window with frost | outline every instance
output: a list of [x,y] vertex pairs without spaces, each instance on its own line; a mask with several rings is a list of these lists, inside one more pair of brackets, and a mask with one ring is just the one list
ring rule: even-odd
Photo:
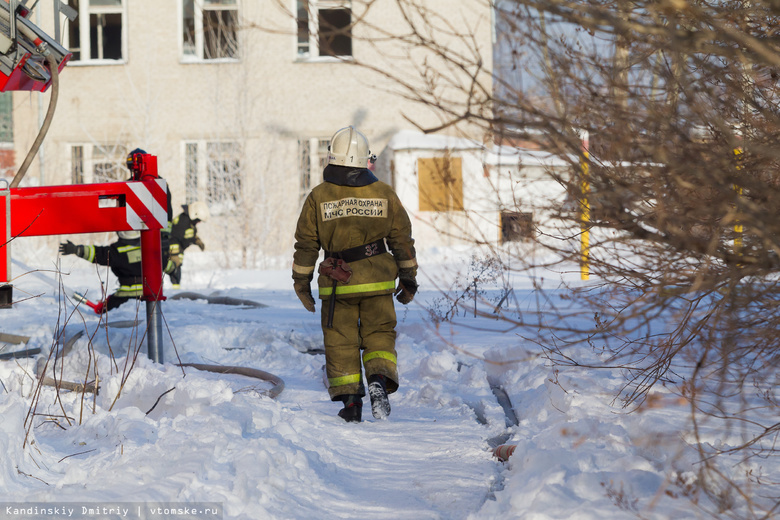
[[126,155],[129,149],[124,145],[106,145],[78,144],[71,146],[71,182],[75,184],[113,182],[128,180],[129,176],[126,166]]
[[110,63],[125,60],[127,32],[126,19],[126,0],[69,0],[68,4],[77,11],[78,15],[75,19],[67,22],[66,40],[67,47],[73,54],[73,61],[82,62]]
[[227,213],[238,208],[241,202],[242,177],[241,164],[241,151],[238,143],[230,142],[221,142],[217,143],[207,143],[206,155],[207,165],[207,203],[214,214]]
[[299,189],[299,199],[302,202],[311,190],[311,189],[322,181],[322,173],[327,163],[328,147],[330,143],[329,139],[315,138],[298,140],[298,159],[300,184]]
[[352,17],[351,0],[296,0],[297,36],[297,59],[306,60],[328,57],[346,58],[352,56]]
[[13,128],[13,103],[12,92],[4,92],[0,94],[0,176],[9,176],[13,177],[16,173],[14,168],[15,164]]
[[224,142],[193,141],[183,143],[186,199],[187,204],[197,200],[201,200],[207,203],[212,214],[217,215],[231,213],[240,208],[243,198],[242,146],[236,142]]
[[199,199],[198,188],[198,143],[185,143],[185,189],[186,203],[189,204]]
[[238,59],[238,0],[182,0],[182,52],[184,61],[190,61]]
[[11,92],[2,92],[0,95],[0,146],[4,143],[13,143],[13,118],[12,113],[13,101]]
[[93,175],[92,182],[98,183],[103,182],[125,181],[130,177],[126,166],[126,147],[106,146],[92,146],[91,166]]
[[71,184],[84,184],[84,146],[76,145],[71,147]]

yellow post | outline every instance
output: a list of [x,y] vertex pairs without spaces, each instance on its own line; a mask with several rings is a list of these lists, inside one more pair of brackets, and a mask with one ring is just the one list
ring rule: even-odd
[[[736,254],[741,254],[743,246],[743,227],[738,217],[735,219],[734,228],[735,235],[734,242],[734,249]],[[737,161],[736,169],[740,170],[743,168],[741,164],[742,154],[743,152],[741,148],[737,148],[733,150]],[[743,191],[742,187],[737,184],[734,184],[734,188],[738,196],[742,195]]]
[[581,248],[581,256],[580,260],[581,274],[581,280],[589,280],[589,232],[590,210],[588,195],[590,191],[589,176],[589,137],[587,132],[583,131],[581,134],[582,140],[582,152],[580,157],[581,179],[581,188],[582,198],[580,202]]

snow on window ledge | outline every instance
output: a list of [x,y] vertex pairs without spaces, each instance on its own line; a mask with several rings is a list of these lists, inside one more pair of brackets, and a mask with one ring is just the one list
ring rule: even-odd
[[189,56],[182,56],[179,61],[180,64],[232,64],[239,63],[242,61],[238,58],[227,58],[203,59],[195,57]]
[[355,61],[353,56],[318,56],[314,57],[308,56],[299,56],[294,59],[295,63],[346,63]]
[[68,67],[74,66],[78,67],[89,66],[105,66],[126,65],[128,61],[124,59],[120,60],[94,59],[89,60],[72,60],[68,62]]

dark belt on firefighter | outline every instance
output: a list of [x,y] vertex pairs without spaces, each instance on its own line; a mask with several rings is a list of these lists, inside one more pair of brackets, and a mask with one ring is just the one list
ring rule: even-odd
[[337,252],[325,252],[325,258],[335,258],[340,259],[348,263],[354,262],[360,260],[388,252],[383,238],[373,242]]
[[[342,260],[347,263],[355,262],[367,258],[386,253],[388,252],[383,238],[373,242],[337,252],[331,252],[325,251],[325,258],[334,258]],[[329,299],[329,308],[327,320],[327,328],[332,328],[336,291],[337,280],[334,280],[332,290]]]

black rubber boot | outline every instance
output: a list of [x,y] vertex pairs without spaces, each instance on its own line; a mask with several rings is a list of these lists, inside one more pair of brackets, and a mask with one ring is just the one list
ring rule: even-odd
[[368,392],[371,400],[372,414],[376,419],[384,420],[390,415],[391,409],[386,388],[386,378],[382,375],[371,375],[368,380]]
[[362,399],[361,395],[351,394],[343,396],[342,400],[344,403],[344,408],[338,412],[338,415],[347,422],[361,422],[362,418]]

